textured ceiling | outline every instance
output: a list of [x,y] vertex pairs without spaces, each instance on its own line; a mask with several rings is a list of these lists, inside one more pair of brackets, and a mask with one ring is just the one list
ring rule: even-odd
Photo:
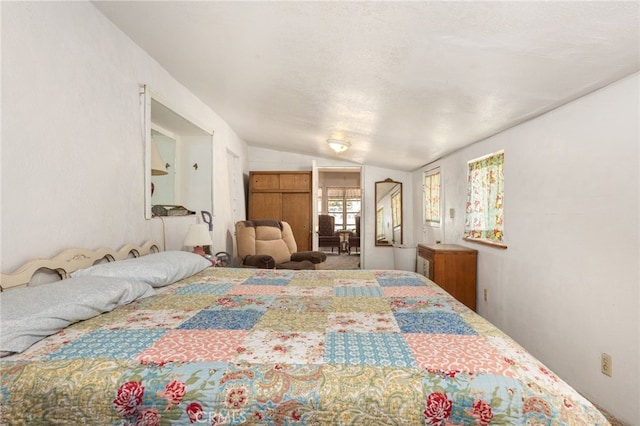
[[[218,113],[248,145],[410,171],[457,149],[497,133],[639,70],[639,2],[577,2],[265,2],[93,1],[95,6],[179,81]],[[350,150],[336,155],[327,147],[326,138],[339,136],[352,142]]]

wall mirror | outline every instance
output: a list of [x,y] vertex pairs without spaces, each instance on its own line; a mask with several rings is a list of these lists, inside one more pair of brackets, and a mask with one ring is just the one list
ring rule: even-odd
[[375,230],[376,240],[375,245],[392,247],[395,244],[403,244],[403,225],[402,220],[403,216],[402,205],[402,183],[388,178],[386,180],[375,182],[376,216],[376,225]]
[[145,216],[148,220],[153,217],[152,206],[168,206],[179,205],[198,214],[203,210],[213,212],[213,144],[212,133],[195,124],[155,97],[146,87],[140,94],[144,97],[145,139]]

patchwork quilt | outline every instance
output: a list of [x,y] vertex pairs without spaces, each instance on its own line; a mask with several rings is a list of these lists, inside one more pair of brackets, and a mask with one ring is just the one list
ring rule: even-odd
[[2,424],[175,424],[336,425],[479,425],[500,424],[599,425],[608,422],[591,404],[506,335],[421,275],[404,271],[303,271],[209,268],[200,273],[159,290],[157,294],[71,326],[35,344],[24,353],[1,359],[0,411]]

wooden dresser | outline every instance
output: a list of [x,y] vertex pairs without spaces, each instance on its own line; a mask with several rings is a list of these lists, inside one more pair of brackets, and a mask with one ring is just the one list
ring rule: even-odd
[[476,310],[476,284],[477,262],[477,250],[457,245],[449,244],[440,244],[430,245],[418,244],[418,255],[422,258],[428,260],[428,271],[419,271],[433,281],[458,300],[474,311]]
[[248,219],[252,220],[259,219],[273,219],[288,222],[292,229],[297,246],[298,251],[311,250],[312,243],[311,238],[311,215],[312,199],[311,172],[261,171],[250,172],[249,183]]

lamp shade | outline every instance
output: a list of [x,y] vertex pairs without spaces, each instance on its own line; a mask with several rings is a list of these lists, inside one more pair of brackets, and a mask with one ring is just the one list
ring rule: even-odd
[[211,245],[212,241],[211,236],[208,230],[208,224],[191,224],[189,228],[186,236],[184,242],[184,246],[191,247]]
[[155,176],[158,175],[164,175],[168,174],[165,164],[158,150],[156,143],[152,139],[151,144],[151,174]]
[[328,139],[327,142],[331,149],[335,151],[336,153],[340,153],[345,151],[350,147],[350,143],[346,141],[335,139]]

